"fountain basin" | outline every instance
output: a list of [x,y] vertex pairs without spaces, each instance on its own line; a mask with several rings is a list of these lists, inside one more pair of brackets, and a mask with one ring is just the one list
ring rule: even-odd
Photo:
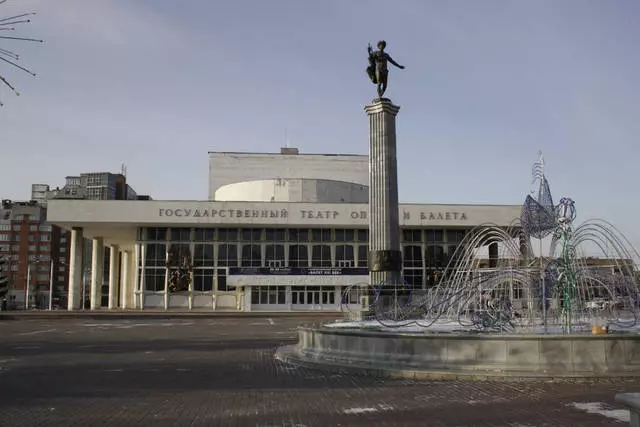
[[568,378],[635,377],[640,376],[640,335],[633,333],[617,333],[606,335],[572,334],[564,335],[523,334],[421,333],[395,332],[323,327],[312,328],[303,327],[298,330],[299,342],[295,345],[278,348],[276,355],[278,359],[290,363],[333,370],[354,370],[379,375],[417,378],[468,379],[511,378],[515,379],[538,378]]

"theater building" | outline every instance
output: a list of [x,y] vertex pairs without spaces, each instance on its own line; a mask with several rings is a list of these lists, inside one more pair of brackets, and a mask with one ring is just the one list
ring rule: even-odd
[[[277,153],[209,153],[209,201],[126,201],[54,200],[49,202],[48,221],[71,231],[71,243],[68,304],[71,310],[80,308],[83,295],[89,296],[91,309],[279,311],[314,310],[339,310],[341,292],[347,286],[368,281],[368,157],[354,155],[299,154],[297,150],[289,148]],[[520,214],[520,205],[400,204],[404,276],[408,287],[424,290],[434,285],[437,275],[467,231],[481,224],[490,223],[506,227]],[[87,238],[93,241],[90,289],[82,291],[83,258],[82,241]],[[111,251],[108,280],[102,283],[102,268],[105,250]],[[109,306],[100,307],[103,297]]]

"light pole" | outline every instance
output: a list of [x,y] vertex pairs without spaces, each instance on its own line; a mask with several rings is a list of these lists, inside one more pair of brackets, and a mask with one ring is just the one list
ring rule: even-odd
[[50,268],[49,289],[49,305],[48,307],[49,311],[52,311],[53,288],[54,278],[54,265],[53,258],[52,256],[50,263]]
[[25,290],[25,310],[29,310],[29,301],[30,295],[29,291],[31,279],[31,263],[27,262],[28,267],[27,272],[27,278]]

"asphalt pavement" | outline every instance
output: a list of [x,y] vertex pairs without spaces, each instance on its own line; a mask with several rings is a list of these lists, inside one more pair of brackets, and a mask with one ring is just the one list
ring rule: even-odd
[[479,426],[483,427],[628,426],[629,413],[613,401],[617,392],[640,391],[639,380],[505,382],[499,381],[428,381],[382,378],[360,375],[328,373],[284,364],[273,359],[277,346],[295,343],[295,327],[315,320],[308,317],[174,317],[96,318],[77,316],[60,318],[31,316],[0,322],[0,426],[240,426],[263,427],[368,426]]

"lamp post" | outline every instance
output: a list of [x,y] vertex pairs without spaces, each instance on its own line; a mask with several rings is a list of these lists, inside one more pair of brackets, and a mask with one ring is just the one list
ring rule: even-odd
[[28,267],[27,272],[27,279],[25,289],[25,310],[29,310],[29,302],[30,296],[29,289],[30,291],[31,273],[31,263],[27,262]]

